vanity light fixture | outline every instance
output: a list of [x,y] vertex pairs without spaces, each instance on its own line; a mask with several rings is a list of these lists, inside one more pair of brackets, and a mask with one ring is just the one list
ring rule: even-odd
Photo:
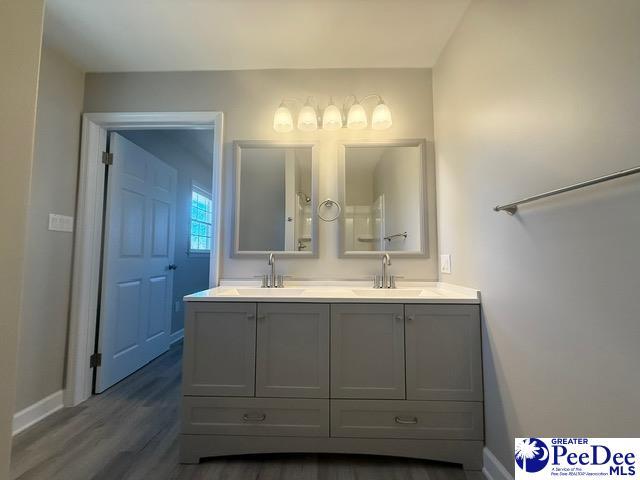
[[314,107],[310,103],[309,98],[306,103],[299,112],[298,117],[297,126],[299,130],[304,131],[315,131],[318,127],[318,116]]
[[283,133],[290,132],[293,128],[293,121],[291,113],[289,109],[285,106],[284,101],[280,104],[274,115],[273,127],[276,132]]
[[380,102],[375,108],[372,115],[371,127],[375,130],[383,130],[388,128],[392,125],[392,121],[391,112],[388,106],[380,99]]
[[326,130],[338,130],[343,127],[342,114],[339,108],[334,104],[331,98],[329,105],[325,108],[322,119],[322,128]]
[[368,125],[366,112],[360,103],[356,101],[350,108],[348,113],[347,120],[347,128],[358,130],[365,129]]
[[361,130],[368,127],[368,119],[366,111],[362,104],[366,100],[375,98],[379,101],[372,113],[371,128],[375,130],[383,130],[392,126],[392,116],[389,108],[378,94],[370,94],[359,100],[353,95],[346,97],[341,109],[335,105],[331,97],[327,106],[323,111],[318,105],[314,106],[312,102],[313,97],[308,97],[304,103],[298,99],[292,98],[284,98],[274,115],[273,127],[276,132],[283,133],[293,131],[293,117],[287,103],[295,105],[304,104],[298,113],[297,128],[302,131],[311,132],[320,128],[330,131],[338,130],[344,127],[355,130]]

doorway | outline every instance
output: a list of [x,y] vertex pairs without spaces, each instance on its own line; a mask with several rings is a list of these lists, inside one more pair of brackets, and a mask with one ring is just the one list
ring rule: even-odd
[[[89,398],[93,391],[101,392],[167,350],[170,344],[181,339],[182,299],[184,294],[214,286],[218,284],[220,249],[220,201],[223,116],[221,112],[180,112],[176,113],[123,113],[85,114],[83,120],[76,239],[65,404],[71,407]],[[124,180],[136,169],[150,170],[147,180],[125,185]],[[187,158],[200,162],[208,174],[195,175],[185,167]],[[194,264],[204,265],[204,274],[188,275]],[[164,185],[165,197],[157,197],[158,185]],[[115,164],[123,155],[134,159]],[[181,265],[186,273],[187,281],[179,274]],[[188,204],[186,200],[184,184],[188,184]],[[193,221],[192,213],[202,220],[198,223]],[[128,164],[128,174],[121,168]]]
[[183,332],[183,297],[187,294],[207,289],[209,285],[209,269],[213,228],[212,175],[213,129],[159,129],[110,131],[108,137],[104,212],[101,284],[94,356],[93,392],[99,394],[170,349],[170,345],[180,340]]

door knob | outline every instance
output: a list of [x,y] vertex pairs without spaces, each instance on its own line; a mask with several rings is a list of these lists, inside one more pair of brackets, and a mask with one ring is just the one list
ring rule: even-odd
[[175,264],[169,264],[168,266],[168,270],[175,270],[179,267]]

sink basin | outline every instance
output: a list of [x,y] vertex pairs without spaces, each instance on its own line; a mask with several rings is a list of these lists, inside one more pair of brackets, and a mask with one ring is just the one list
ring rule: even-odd
[[422,290],[398,289],[353,289],[352,292],[356,295],[360,297],[370,297],[395,298],[400,298],[415,297],[419,296],[422,292]]
[[286,288],[234,288],[221,292],[221,295],[255,297],[283,297],[300,296],[304,291],[304,289]]

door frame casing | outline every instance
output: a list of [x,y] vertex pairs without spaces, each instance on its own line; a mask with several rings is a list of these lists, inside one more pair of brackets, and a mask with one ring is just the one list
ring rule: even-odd
[[72,289],[71,293],[69,334],[64,402],[65,406],[74,406],[89,398],[92,393],[92,369],[88,363],[94,350],[100,279],[100,267],[105,170],[102,160],[102,153],[106,148],[107,130],[128,129],[213,128],[213,163],[212,198],[214,202],[216,227],[212,241],[212,250],[215,254],[210,255],[209,287],[216,286],[220,278],[221,252],[221,233],[220,222],[222,210],[223,112],[141,112],[87,113],[83,115],[82,124],[76,217],[74,240]]

